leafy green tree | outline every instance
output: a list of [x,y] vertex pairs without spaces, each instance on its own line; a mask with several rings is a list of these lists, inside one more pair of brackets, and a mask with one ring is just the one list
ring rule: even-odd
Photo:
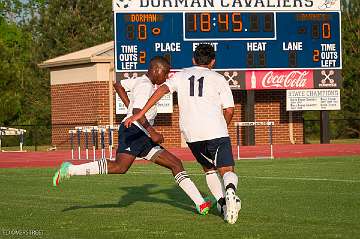
[[0,102],[0,124],[50,124],[50,83],[48,71],[38,68],[38,64],[45,60],[108,41],[113,38],[112,23],[112,1],[80,0],[0,0]]
[[24,34],[22,32],[15,23],[7,21],[7,14],[0,16],[0,93],[0,125],[8,124],[18,119],[21,113],[22,91],[20,85],[23,79],[23,74],[24,64],[22,58],[22,47],[26,42]]
[[109,41],[113,39],[112,0],[46,0],[44,1],[31,1],[30,11],[33,16],[29,23],[32,27],[33,35],[37,42],[37,48],[38,60],[44,60],[79,50]]
[[342,1],[343,6],[342,17],[342,31],[343,63],[343,78],[342,103],[342,111],[339,113],[343,115],[343,118],[349,119],[345,126],[339,132],[345,133],[351,136],[360,138],[360,1],[356,0]]
[[[342,48],[343,69],[342,73],[343,77],[343,86],[341,92],[341,110],[329,112],[331,120],[330,124],[332,139],[337,138],[348,138],[346,137],[356,138],[360,138],[360,1],[356,0],[342,0]],[[319,123],[310,120],[319,120],[319,112],[305,112],[304,116],[307,121],[306,128],[306,132],[316,132],[311,136],[319,135]]]

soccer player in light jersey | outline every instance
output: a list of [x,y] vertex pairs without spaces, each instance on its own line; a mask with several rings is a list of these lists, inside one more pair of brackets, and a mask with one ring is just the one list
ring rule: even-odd
[[[73,165],[69,162],[63,163],[61,167],[55,174],[53,178],[53,185],[57,187],[62,180],[71,176],[80,175],[109,174],[125,174],[137,157],[146,159],[171,170],[176,182],[193,201],[198,212],[203,215],[207,214],[211,206],[211,201],[203,198],[195,185],[189,177],[179,159],[159,145],[164,140],[162,135],[155,131],[152,126],[157,113],[154,105],[145,115],[145,117],[141,117],[130,127],[126,128],[122,122],[119,128],[118,148],[115,161],[111,161],[104,159],[94,162],[87,163],[79,165]],[[168,75],[170,68],[168,61],[162,57],[155,57],[151,59],[147,74],[133,79],[126,79],[114,84],[115,89],[125,105],[128,109],[127,115],[125,119],[140,111],[155,90],[154,86],[164,83]],[[130,91],[130,99],[125,91]]]
[[[238,213],[241,208],[241,201],[235,193],[237,188],[238,178],[234,171],[234,162],[230,140],[227,127],[232,119],[234,108],[234,103],[232,93],[227,81],[224,77],[216,72],[211,70],[215,63],[215,52],[213,47],[208,44],[201,44],[195,49],[193,60],[194,66],[177,73],[160,87],[155,92],[140,112],[125,120],[125,127],[130,127],[133,122],[143,117],[147,111],[151,109],[161,97],[169,92],[177,92],[178,98],[180,125],[180,129],[188,145],[196,159],[202,166],[205,172],[208,186],[210,190],[217,200],[219,208],[224,215],[224,219],[231,224],[235,223],[238,217]],[[222,176],[223,183],[219,177],[218,173]]]

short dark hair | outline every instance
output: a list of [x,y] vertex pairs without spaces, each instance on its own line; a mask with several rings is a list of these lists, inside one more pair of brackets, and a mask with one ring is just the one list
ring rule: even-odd
[[196,48],[193,56],[196,64],[199,65],[206,65],[210,64],[213,59],[215,59],[215,51],[213,46],[209,44],[199,44]]
[[170,69],[170,65],[169,60],[162,56],[156,56],[152,58],[151,59],[149,65],[149,69],[156,67],[161,67],[166,69]]

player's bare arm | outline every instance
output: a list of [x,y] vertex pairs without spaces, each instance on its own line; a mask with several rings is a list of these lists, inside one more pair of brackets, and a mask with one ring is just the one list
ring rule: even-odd
[[225,108],[223,111],[224,117],[226,121],[227,125],[229,125],[233,117],[234,113],[234,107],[228,107],[230,108]]
[[162,85],[157,89],[147,102],[141,111],[128,118],[124,123],[124,124],[126,127],[130,127],[133,122],[136,121],[140,120],[150,108],[156,104],[164,95],[170,92],[170,91],[167,85]]
[[113,85],[114,88],[117,93],[127,108],[128,108],[128,107],[130,103],[130,101],[126,92],[124,88],[120,83],[116,82],[114,82]]

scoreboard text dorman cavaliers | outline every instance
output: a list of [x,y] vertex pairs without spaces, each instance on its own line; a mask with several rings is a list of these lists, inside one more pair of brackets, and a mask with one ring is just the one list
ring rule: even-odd
[[230,7],[234,8],[235,7],[244,7],[248,8],[259,7],[267,8],[280,7],[287,7],[291,8],[296,7],[313,7],[314,3],[313,0],[219,0],[171,0],[140,0],[140,7],[160,7],[158,8],[167,7],[182,7],[186,8],[188,7],[192,8],[194,7],[199,8],[206,7],[204,8],[211,7],[215,7],[216,4],[220,4],[221,7],[225,8]]

